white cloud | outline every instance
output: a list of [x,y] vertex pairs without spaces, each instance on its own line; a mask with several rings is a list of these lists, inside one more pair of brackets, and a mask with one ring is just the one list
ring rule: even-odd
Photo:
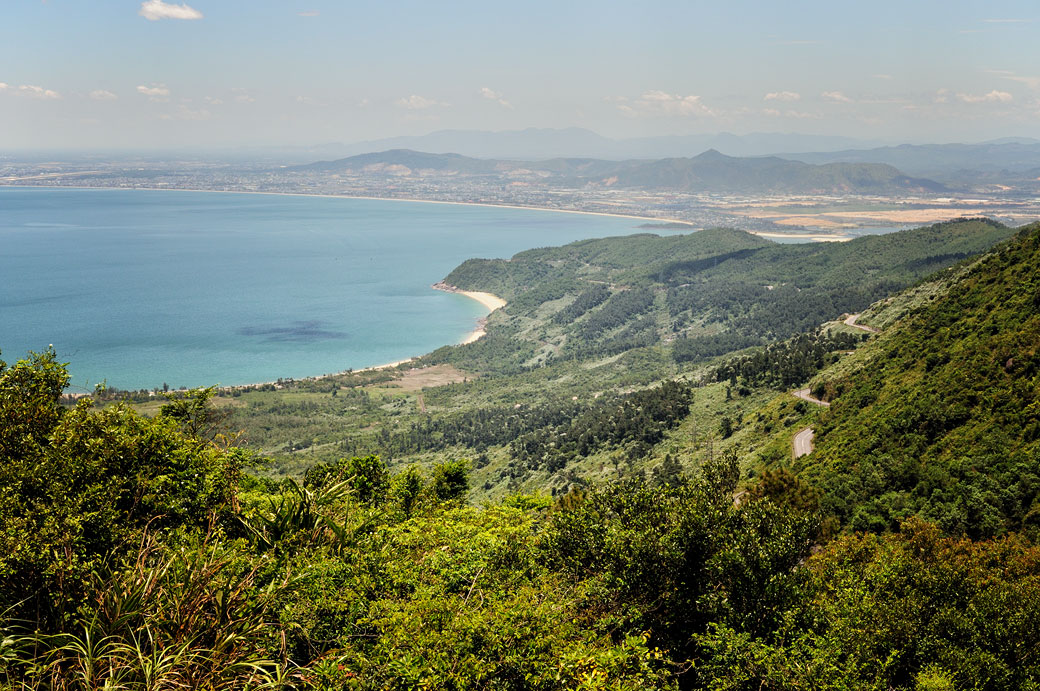
[[506,108],[512,109],[513,107],[511,103],[504,98],[502,94],[487,87],[482,87],[480,90],[481,95],[486,99],[494,101]]
[[398,106],[410,110],[423,110],[439,106],[447,106],[448,104],[414,94],[406,98],[399,99],[394,103]]
[[303,17],[314,17],[319,16],[320,12],[316,10],[310,10],[306,11],[300,12],[299,11],[298,16]]
[[875,97],[860,99],[858,103],[870,105],[903,105],[908,103],[908,99],[901,97]]
[[1003,91],[993,90],[988,93],[983,95],[977,95],[962,93],[957,94],[958,99],[966,103],[974,103],[997,102],[1005,103],[1013,100],[1013,96],[1009,93]]
[[234,95],[237,102],[244,103],[251,103],[256,101],[249,93],[247,89],[243,88],[233,87],[231,90]]
[[204,102],[210,105],[220,105],[224,103],[224,101],[218,97],[206,96],[203,99]]
[[840,91],[823,91],[821,97],[826,101],[836,103],[850,103],[854,101]]
[[891,80],[894,78],[893,75],[889,74],[876,74],[872,76],[877,79],[887,80]]
[[161,102],[165,102],[169,100],[170,92],[169,88],[162,84],[158,85],[154,84],[151,86],[140,85],[136,87],[137,92],[148,97],[150,101]]
[[321,101],[312,97],[304,95],[298,95],[296,98],[296,102],[304,105],[317,106],[323,105]]
[[763,99],[768,101],[773,100],[787,102],[799,100],[801,97],[799,93],[787,91],[781,91],[777,92],[773,92],[767,93]]
[[36,99],[45,100],[54,100],[62,98],[58,92],[35,85],[20,85],[17,92],[21,95]]
[[203,17],[202,13],[186,4],[168,4],[160,0],[145,0],[141,5],[138,14],[150,21],[155,21],[166,19],[197,20]]
[[182,120],[201,121],[210,119],[211,115],[208,110],[202,109],[194,110],[184,105],[179,105],[175,116]]
[[6,90],[9,86],[7,83],[1,82],[0,83],[0,91]]
[[658,90],[652,90],[646,92],[630,103],[626,101],[619,103],[618,108],[626,115],[633,117],[644,115],[686,116],[711,116],[715,114],[700,101],[701,97],[697,95],[682,96]]
[[1033,19],[1023,18],[991,18],[989,19],[983,19],[983,22],[988,23],[1007,24],[1011,24],[1032,23]]
[[773,108],[767,108],[762,111],[762,113],[770,117],[781,117],[797,119],[819,119],[823,116],[817,113],[801,111],[790,109],[783,111]]
[[94,90],[89,93],[89,98],[96,101],[117,100],[118,96],[114,93],[110,91],[102,89]]
[[1021,83],[1026,85],[1031,89],[1040,90],[1040,77],[1034,77],[1011,74],[1005,74],[1003,78]]

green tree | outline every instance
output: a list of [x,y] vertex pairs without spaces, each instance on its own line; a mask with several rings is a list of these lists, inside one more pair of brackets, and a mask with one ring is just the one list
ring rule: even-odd
[[70,409],[61,405],[61,393],[69,381],[65,365],[58,363],[53,350],[33,354],[9,367],[0,362],[0,507],[0,608],[14,607],[31,621],[60,617],[80,597],[89,574],[135,546],[137,532],[150,523],[153,528],[204,527],[216,511],[230,510],[237,476],[243,457],[195,436],[182,420],[165,415],[148,420],[121,403],[99,410],[86,398]]
[[469,462],[463,459],[458,459],[435,465],[432,474],[432,487],[437,498],[443,501],[463,500],[469,489]]

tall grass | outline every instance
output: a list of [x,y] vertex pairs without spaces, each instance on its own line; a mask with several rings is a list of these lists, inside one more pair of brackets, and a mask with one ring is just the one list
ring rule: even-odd
[[294,688],[300,676],[287,663],[272,606],[278,592],[288,584],[284,580],[261,583],[258,573],[264,559],[248,562],[225,541],[209,541],[179,548],[162,547],[152,535],[143,539],[132,564],[104,577],[96,576],[89,590],[92,595],[79,609],[79,615],[68,631],[54,634],[36,632],[16,633],[13,624],[4,634],[0,648],[0,689],[72,691],[105,690],[150,691],[182,689],[271,689]]

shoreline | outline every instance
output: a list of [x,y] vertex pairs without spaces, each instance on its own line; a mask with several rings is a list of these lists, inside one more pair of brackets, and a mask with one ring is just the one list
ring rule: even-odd
[[505,306],[507,302],[498,296],[488,292],[462,290],[454,286],[441,281],[431,286],[435,290],[462,295],[476,301],[489,310],[488,316],[478,319],[476,328],[463,340],[455,345],[464,345],[472,343],[486,335],[486,325],[490,313]]
[[[477,207],[485,207],[575,214],[628,219],[661,223],[665,222],[681,224],[692,232],[702,230],[690,222],[678,219],[544,207],[488,203],[367,196],[241,190],[223,190],[180,188],[100,186],[82,185],[28,185],[6,184],[0,180],[0,187],[59,190],[66,189],[116,191],[192,192],[199,193],[257,195],[336,199],[357,199],[375,201],[419,203]],[[478,301],[491,312],[507,304],[505,300],[491,293],[461,290],[442,282],[432,285],[434,289],[462,295]],[[394,368],[423,356],[419,355],[394,362],[295,379],[289,377],[287,381],[314,381],[336,376]],[[455,345],[466,345],[474,342],[485,336],[487,317],[478,320],[476,328]],[[270,381],[214,387],[218,392],[239,390],[268,385],[278,385],[278,381]],[[84,393],[76,395],[86,396],[91,394]]]
[[676,223],[688,227],[690,231],[698,231],[704,229],[688,221],[664,217],[651,217],[617,213],[510,204],[388,197],[319,193],[239,190],[224,190],[160,187],[132,187],[77,185],[28,185],[6,184],[0,180],[0,187],[16,187],[26,189],[70,189],[93,190],[191,192],[202,193],[260,195],[337,199],[356,199],[374,201],[400,202],[511,209],[576,214],[637,220],[664,223]]
[[[243,190],[223,190],[159,187],[136,187],[73,185],[26,185],[10,184],[0,181],[0,187],[18,188],[22,189],[122,191],[185,192],[221,194],[256,195],[335,199],[357,199],[361,200],[497,208],[562,213],[618,218],[659,223],[674,223],[684,226],[692,233],[703,229],[687,221],[671,218],[544,207],[491,203],[349,195]],[[478,302],[491,313],[507,304],[505,300],[491,293],[476,291],[465,291],[442,281],[430,286],[434,289],[465,296]],[[415,360],[423,355],[387,363],[300,378],[288,378],[288,381],[314,381],[342,375],[391,369]],[[451,345],[466,345],[477,341],[486,334],[487,316],[477,320],[477,326],[463,340]],[[239,390],[268,385],[278,385],[277,380],[215,387],[218,392]],[[763,237],[795,237],[822,241],[824,237],[814,234],[756,232]],[[91,395],[85,392],[76,396]],[[833,241],[840,238],[825,238]],[[839,240],[847,240],[852,238],[844,237]]]

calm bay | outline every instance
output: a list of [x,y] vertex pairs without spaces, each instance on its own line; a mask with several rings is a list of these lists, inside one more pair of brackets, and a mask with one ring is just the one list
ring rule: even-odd
[[122,389],[241,384],[311,376],[405,359],[463,339],[487,311],[473,300],[429,288],[465,259],[473,257],[508,257],[521,250],[595,237],[638,233],[636,219],[506,208],[323,197],[147,190],[106,190],[0,187],[0,348],[7,363],[53,344],[61,361],[69,361],[74,390],[88,390],[101,381]]

